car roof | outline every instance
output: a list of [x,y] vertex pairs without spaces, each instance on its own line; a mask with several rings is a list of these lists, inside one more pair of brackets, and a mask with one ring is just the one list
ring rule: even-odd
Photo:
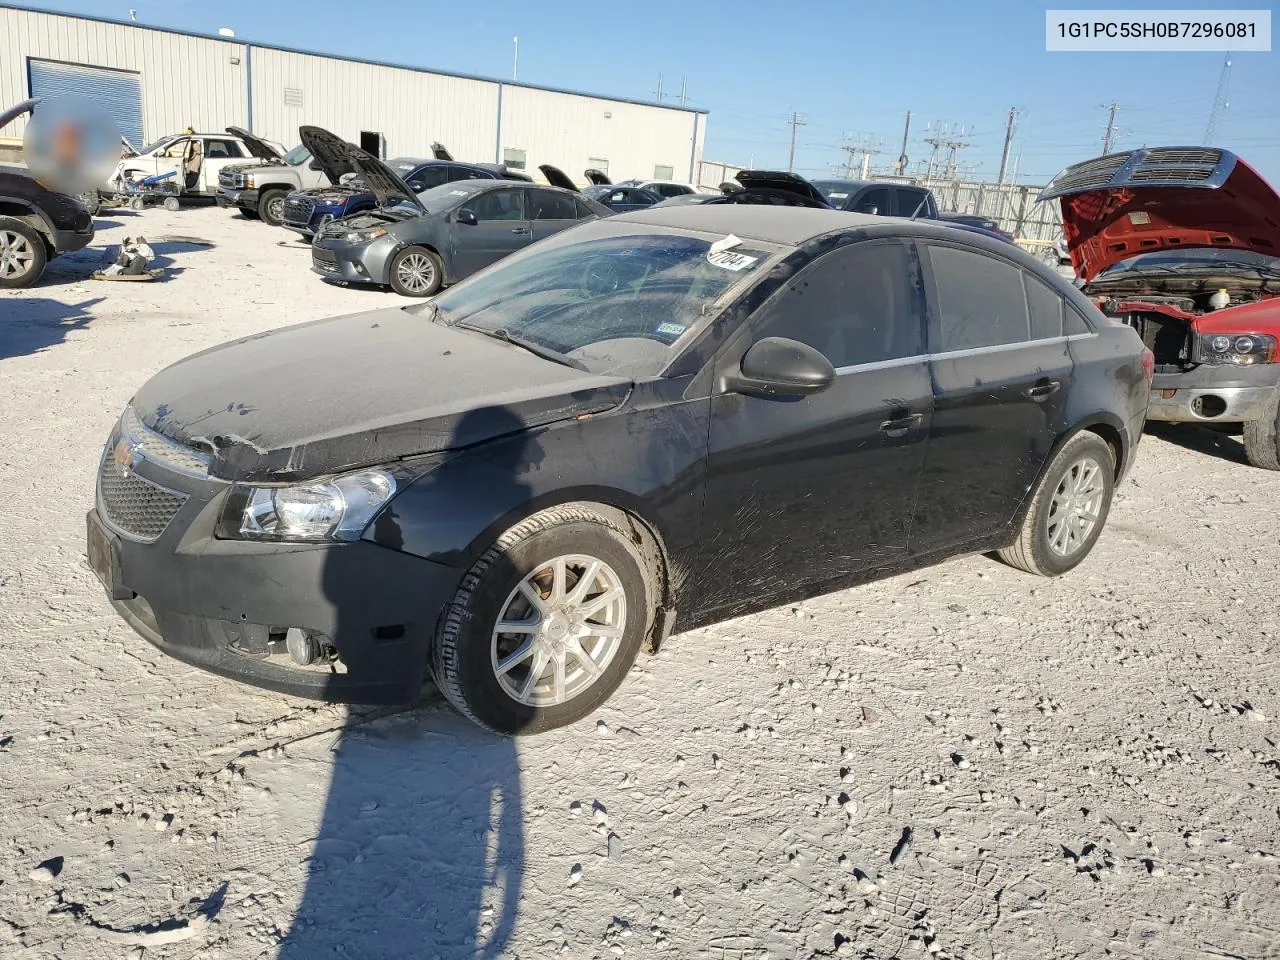
[[729,234],[784,245],[797,246],[813,238],[846,229],[884,224],[887,218],[815,208],[789,207],[768,205],[717,203],[687,203],[682,205],[658,206],[642,211],[618,214],[616,220],[704,232]]

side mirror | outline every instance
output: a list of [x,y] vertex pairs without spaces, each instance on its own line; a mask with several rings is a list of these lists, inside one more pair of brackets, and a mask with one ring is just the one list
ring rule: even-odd
[[409,181],[407,184],[413,192],[418,193],[422,192],[426,189],[422,183],[418,181]]
[[835,376],[834,368],[828,359],[817,350],[805,344],[787,338],[771,337],[756,342],[743,356],[738,373],[729,375],[726,381],[727,391],[763,398],[801,397],[820,392],[830,386]]
[[878,205],[870,205],[861,211],[869,215],[879,215],[880,211]]
[[457,211],[456,218],[457,223],[465,225],[474,226],[478,224],[478,220],[473,211],[464,208]]
[[308,165],[309,169],[313,171],[321,171],[322,167],[319,161],[313,158]]

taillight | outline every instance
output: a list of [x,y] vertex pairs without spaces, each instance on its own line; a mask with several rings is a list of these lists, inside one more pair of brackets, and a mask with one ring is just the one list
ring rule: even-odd
[[1149,349],[1144,347],[1141,356],[1141,361],[1145,376],[1149,384],[1153,380],[1155,367],[1155,361],[1153,352]]

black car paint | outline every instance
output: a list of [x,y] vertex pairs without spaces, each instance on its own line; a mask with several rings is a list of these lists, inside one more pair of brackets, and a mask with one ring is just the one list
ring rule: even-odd
[[[539,509],[575,500],[605,504],[657,542],[666,583],[659,604],[687,629],[966,552],[1010,543],[1036,481],[1056,449],[1079,429],[1096,429],[1117,451],[1117,476],[1127,474],[1140,436],[1148,391],[1135,333],[1102,317],[1086,298],[1036,260],[997,241],[923,224],[863,222],[802,243],[755,280],[681,351],[662,379],[607,383],[533,358],[506,344],[424,327],[422,351],[400,359],[406,329],[385,310],[300,334],[338,340],[311,359],[343,349],[360,325],[365,366],[389,365],[384,375],[403,391],[435,390],[441,419],[377,410],[339,424],[324,444],[311,439],[327,417],[353,402],[349,389],[323,402],[342,372],[318,380],[307,418],[270,434],[279,403],[296,402],[297,379],[262,387],[246,415],[238,407],[271,352],[270,333],[241,378],[223,383],[212,371],[239,367],[241,351],[225,348],[196,356],[216,361],[178,406],[165,399],[194,373],[180,364],[140,390],[135,400],[146,423],[173,437],[212,443],[225,476],[281,479],[320,475],[394,454],[421,454],[414,481],[400,492],[353,545],[267,545],[217,540],[212,535],[227,492],[192,497],[187,524],[173,524],[157,550],[120,542],[122,582],[143,596],[174,604],[150,632],[127,597],[116,604],[145,637],[193,663],[280,689],[331,699],[404,700],[417,695],[439,612],[464,573],[501,532]],[[797,401],[752,399],[723,391],[724,374],[738,365],[752,338],[746,326],[755,311],[809,262],[838,246],[879,238],[967,245],[1037,276],[1088,318],[1091,333],[1045,345],[1027,344],[1032,355],[1017,374],[999,352],[970,357],[926,356],[852,375],[842,389]],[[246,624],[298,624],[331,632],[349,668],[343,677],[308,673],[226,654],[227,635]],[[505,376],[516,366],[538,379],[517,404],[477,388],[447,404],[433,376],[468,383],[475,364],[490,362]],[[1075,365],[1053,404],[1028,406],[1016,393],[1060,364],[1064,350]],[[520,404],[555,413],[535,426]],[[376,604],[358,590],[370,578],[377,579]],[[384,446],[384,430],[396,436],[399,447]],[[395,640],[377,639],[384,624]],[[230,428],[244,422],[238,441]]]

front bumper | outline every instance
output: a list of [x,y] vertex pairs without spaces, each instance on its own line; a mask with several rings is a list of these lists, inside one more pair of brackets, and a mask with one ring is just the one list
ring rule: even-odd
[[[118,613],[144,638],[173,657],[215,673],[288,694],[339,702],[408,703],[419,698],[425,678],[428,652],[439,618],[461,579],[462,571],[365,541],[337,544],[289,544],[218,540],[212,534],[229,485],[172,473],[142,459],[134,469],[137,476],[187,497],[157,539],[144,543],[104,521],[102,502],[87,516],[89,555]],[[280,631],[291,626],[327,636],[340,655],[341,665],[298,667],[285,654]]]
[[236,207],[242,210],[256,211],[258,207],[259,191],[252,189],[241,190],[224,187],[220,187],[215,196],[217,206],[225,208]]
[[91,242],[94,236],[94,228],[91,219],[88,228],[81,230],[62,230],[56,229],[52,231],[52,242],[56,253],[60,254],[77,251],[81,249]]
[[1280,365],[1272,364],[1242,367],[1203,364],[1181,373],[1157,373],[1152,381],[1148,419],[1169,422],[1214,423],[1235,423],[1255,420],[1267,414],[1276,390],[1280,387]]
[[312,271],[324,277],[348,283],[387,285],[389,281],[389,266],[391,258],[400,247],[400,242],[391,236],[384,236],[364,244],[346,244],[332,237],[318,235],[312,245]]

